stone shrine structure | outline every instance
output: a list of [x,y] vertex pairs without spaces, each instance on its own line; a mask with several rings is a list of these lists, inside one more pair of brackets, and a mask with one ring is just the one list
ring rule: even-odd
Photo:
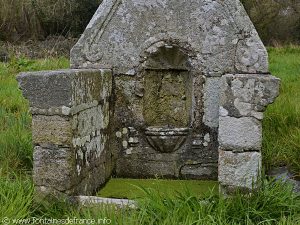
[[179,179],[218,179],[223,190],[227,192],[240,189],[248,191],[256,187],[261,170],[262,126],[263,113],[267,106],[273,102],[279,93],[280,80],[269,74],[267,51],[239,0],[104,0],[100,6],[78,42],[71,51],[71,70],[22,73],[18,78],[19,83],[25,97],[29,100],[31,109],[34,150],[34,182],[41,194],[92,195],[112,176],[132,178],[142,178],[159,177]]

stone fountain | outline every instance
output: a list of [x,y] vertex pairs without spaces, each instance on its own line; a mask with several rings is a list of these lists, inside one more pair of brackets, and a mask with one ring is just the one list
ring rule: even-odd
[[278,94],[280,81],[269,73],[267,51],[239,0],[126,0],[104,0],[100,6],[76,45],[71,50],[71,70],[33,72],[19,75],[18,80],[24,95],[29,101],[32,115],[32,121],[34,152],[34,181],[38,191],[42,194],[93,195],[112,176],[132,178],[145,178],[158,177],[180,179],[203,179],[218,180],[223,191],[228,192],[238,189],[249,191],[256,187],[261,168],[262,118],[266,107],[274,101]]

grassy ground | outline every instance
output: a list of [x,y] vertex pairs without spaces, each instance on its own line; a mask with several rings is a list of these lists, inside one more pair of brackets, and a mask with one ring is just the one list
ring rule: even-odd
[[21,92],[18,88],[17,82],[15,78],[20,71],[49,70],[60,68],[67,68],[69,63],[67,59],[63,58],[40,60],[33,61],[22,58],[18,59],[14,59],[8,64],[0,63],[0,174],[6,173],[7,171],[14,172],[30,171],[32,166],[31,124],[31,119],[28,110],[28,103],[22,96]]
[[263,148],[264,164],[269,168],[273,166],[279,166],[286,165],[290,167],[300,179],[300,48],[281,48],[275,49],[269,49],[270,57],[270,71],[282,80],[280,94],[275,103],[268,108],[265,117],[263,125]]
[[[109,218],[114,221],[110,224],[229,224],[300,224],[300,199],[291,192],[290,188],[276,183],[264,183],[259,191],[248,197],[240,195],[225,199],[217,194],[211,193],[206,196],[200,196],[192,190],[188,192],[181,190],[173,198],[151,188],[140,189],[143,196],[139,201],[139,210],[118,210],[111,208],[79,209],[68,206],[64,203],[48,204],[33,202],[34,189],[30,176],[32,165],[32,151],[30,125],[30,119],[27,102],[22,98],[15,79],[16,74],[21,71],[42,70],[64,68],[68,68],[68,60],[64,58],[32,61],[21,58],[12,60],[9,64],[0,63],[0,225],[3,218],[28,218],[32,217],[63,218],[71,217],[84,218]],[[264,122],[264,134],[263,145],[264,163],[268,168],[280,165],[287,165],[299,174],[300,170],[300,94],[300,48],[287,48],[283,49],[270,49],[270,69],[272,73],[282,79],[281,95],[277,100],[275,104],[268,108]]]

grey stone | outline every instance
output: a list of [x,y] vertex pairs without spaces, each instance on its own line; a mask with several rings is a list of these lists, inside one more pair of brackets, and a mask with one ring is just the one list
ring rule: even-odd
[[274,181],[278,181],[282,182],[287,185],[291,185],[293,187],[293,191],[296,192],[300,193],[300,181],[295,179],[296,176],[292,173],[291,173],[287,167],[276,167],[278,168],[274,168],[269,171],[268,172],[268,176],[274,179],[276,180]]
[[71,123],[70,119],[67,119],[63,117],[57,116],[56,116],[33,115],[32,120],[32,129],[33,143],[36,144],[51,144],[63,146],[71,146],[73,133],[72,130]]
[[74,184],[76,184],[75,174],[73,169],[75,161],[74,156],[75,156],[73,148],[63,148],[53,145],[48,145],[43,147],[37,145],[34,149],[33,162],[33,177],[35,185],[39,187],[44,187],[44,189],[55,189],[56,191],[65,193],[71,190]]
[[[180,69],[184,69],[189,66],[202,71],[207,75],[215,74],[220,76],[226,72],[263,73],[268,72],[268,66],[267,53],[254,27],[239,0],[200,1],[196,0],[184,1],[130,0],[126,1],[114,0],[104,0],[93,17],[82,36],[71,52],[71,68],[114,68],[115,73],[124,74],[139,66],[140,61],[144,61],[148,65],[147,59],[149,55],[156,55],[149,68],[153,69],[162,67]],[[186,51],[190,57],[188,66],[184,58],[172,57],[172,61],[163,60],[176,53],[176,46],[180,46],[179,51]],[[165,54],[166,57],[158,57]]]
[[71,106],[72,89],[71,85],[71,81],[73,72],[69,70],[64,70],[60,71],[46,71],[25,73],[21,73],[17,78],[19,82],[20,89],[22,90],[23,94],[30,102],[30,106],[42,109],[53,107],[67,106]]
[[227,187],[229,191],[234,189],[249,190],[255,189],[258,185],[260,175],[261,171],[261,153],[255,152],[234,153],[230,151],[224,151],[220,150],[219,154],[218,177],[220,184],[226,192]]
[[222,81],[221,96],[220,105],[228,112],[228,116],[236,117],[249,116],[262,120],[263,116],[262,114],[265,110],[268,105],[274,102],[279,93],[280,80],[279,79],[269,75],[255,74],[228,74],[222,77]]
[[137,208],[137,204],[135,201],[126,199],[125,199],[105,198],[93,196],[75,196],[69,199],[72,201],[70,202],[75,203],[81,206],[93,206],[110,205],[114,205],[120,208],[133,208],[133,209]]
[[236,118],[226,116],[228,117],[220,117],[219,132],[219,140],[220,148],[224,150],[229,150],[238,152],[239,151],[260,151],[262,142],[262,127],[261,122],[254,118],[248,117]]
[[111,108],[110,100],[112,93],[112,75],[110,70],[64,70],[62,71],[41,72],[21,74],[18,78],[21,87],[26,98],[28,98],[31,104],[31,111],[33,115],[32,126],[33,142],[35,146],[34,159],[34,181],[38,188],[37,190],[41,196],[49,194],[53,194],[58,195],[62,194],[71,195],[82,193],[83,194],[93,194],[101,186],[105,183],[110,176],[113,168],[111,153],[109,146],[109,126],[111,114]]
[[195,179],[212,180],[216,180],[218,176],[218,167],[217,163],[214,164],[210,163],[212,164],[187,165],[183,166],[180,171],[181,178],[188,179]]
[[219,104],[220,84],[221,80],[220,78],[208,77],[206,79],[204,91],[204,114],[203,118],[204,124],[210,127],[218,127],[219,125]]
[[[76,104],[80,104],[81,99],[77,96],[73,96],[72,87],[76,87],[77,81],[82,80],[80,84],[85,85],[82,82],[90,82],[90,83],[96,80],[100,73],[105,74],[103,82],[110,78],[105,70],[99,71],[101,70],[78,70],[74,69],[74,70],[47,71],[33,72],[21,73],[17,78],[19,82],[19,86],[22,91],[24,96],[29,100],[31,107],[35,107],[41,109],[47,109],[57,107],[63,107],[61,106],[69,107],[75,104],[71,101],[77,101]],[[94,94],[99,90],[96,90],[89,92],[90,94]],[[88,78],[82,79],[82,76],[86,76],[88,73]],[[81,98],[88,98],[88,96],[81,96]],[[102,95],[96,94],[100,97]],[[91,89],[94,86],[90,86]],[[108,89],[112,87],[108,87]]]

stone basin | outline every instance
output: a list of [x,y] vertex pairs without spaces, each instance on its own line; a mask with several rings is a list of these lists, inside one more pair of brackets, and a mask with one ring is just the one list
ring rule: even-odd
[[169,153],[174,152],[180,148],[186,140],[187,136],[189,132],[189,128],[174,128],[154,127],[147,127],[145,131],[146,137],[150,145],[156,150],[163,153]]

